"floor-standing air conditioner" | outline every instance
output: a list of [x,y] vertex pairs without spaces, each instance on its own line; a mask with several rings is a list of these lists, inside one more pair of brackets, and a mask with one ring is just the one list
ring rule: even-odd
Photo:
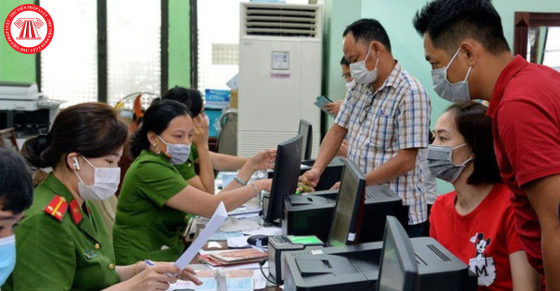
[[239,83],[238,156],[250,156],[264,149],[273,149],[280,143],[296,135],[300,118],[309,121],[313,127],[313,146],[312,157],[316,157],[319,143],[320,121],[320,110],[313,103],[321,93],[322,61],[322,5],[295,5],[260,3],[241,3],[240,33]]

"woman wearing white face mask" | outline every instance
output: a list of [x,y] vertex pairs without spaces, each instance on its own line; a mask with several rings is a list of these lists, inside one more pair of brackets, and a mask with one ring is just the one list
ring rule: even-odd
[[53,172],[35,189],[33,203],[18,227],[14,231],[18,238],[16,267],[1,290],[151,290],[155,287],[164,290],[177,279],[168,276],[167,273],[179,274],[186,279],[190,278],[199,283],[191,269],[180,270],[168,262],[149,268],[139,264],[126,266],[116,266],[112,241],[92,200],[101,200],[113,195],[118,185],[119,171],[117,164],[121,156],[127,136],[126,126],[117,119],[117,114],[110,106],[100,103],[84,103],[67,108],[58,114],[48,134],[29,139],[24,145],[24,153],[29,162],[38,168],[53,167]]
[[486,114],[486,106],[475,102],[453,103],[439,119],[435,127],[435,139],[428,149],[428,164],[435,177],[452,183],[456,191],[439,196],[432,207],[430,218],[430,235],[437,240],[468,265],[472,271],[478,275],[479,290],[540,290],[540,276],[530,267],[515,227],[513,207],[510,201],[511,192],[502,184],[494,152],[492,136],[492,121]]
[[0,147],[0,185],[0,286],[4,283],[15,267],[16,259],[16,240],[13,232],[13,228],[20,220],[24,215],[23,211],[31,206],[33,195],[33,186],[31,174],[24,160],[19,153],[11,149]]
[[268,166],[275,157],[274,151],[265,151],[255,156],[241,168],[237,177],[239,181],[232,181],[216,196],[192,186],[184,178],[174,164],[174,159],[182,160],[189,155],[183,150],[174,150],[189,147],[194,134],[195,125],[186,106],[174,100],[160,100],[153,103],[145,112],[143,124],[134,136],[131,145],[131,152],[136,158],[130,167],[125,177],[119,199],[113,233],[114,239],[114,247],[118,263],[129,264],[146,259],[169,261],[174,261],[183,253],[184,247],[181,238],[186,226],[186,213],[210,217],[222,200],[228,212],[233,210],[257,195],[262,190],[269,190],[271,185],[270,179],[246,183],[255,169]]

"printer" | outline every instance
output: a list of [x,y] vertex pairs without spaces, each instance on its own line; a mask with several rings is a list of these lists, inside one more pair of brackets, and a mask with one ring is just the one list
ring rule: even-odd
[[54,120],[54,118],[58,112],[59,107],[64,101],[50,99],[38,91],[37,83],[0,82],[0,128],[15,127],[18,136],[35,135],[48,130],[49,126]]
[[[354,245],[331,247],[315,250],[308,250],[285,253],[285,271],[284,290],[310,291],[315,290],[343,290],[347,288],[353,291],[368,290],[375,290],[377,284],[382,247],[382,242],[373,242]],[[457,291],[466,291],[477,290],[477,276],[469,271],[469,267],[432,238],[422,237],[411,239],[418,266],[420,286],[420,291],[436,290]]]
[[[323,190],[325,191],[310,192],[306,195],[289,195],[284,198],[284,203],[282,221],[282,233],[290,235],[315,235],[323,241],[327,241],[328,236],[334,213],[338,190]],[[365,193],[365,201],[363,218],[361,222],[361,230],[358,239],[359,243],[379,241],[383,240],[383,236],[386,217],[388,215],[396,216],[400,221],[402,225],[408,225],[408,207],[403,207],[402,200],[396,193],[386,186],[382,185],[366,186]]]

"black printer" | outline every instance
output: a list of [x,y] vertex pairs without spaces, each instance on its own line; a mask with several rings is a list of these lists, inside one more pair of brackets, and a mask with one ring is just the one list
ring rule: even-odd
[[[287,253],[285,257],[285,271],[284,290],[322,290],[322,291],[351,289],[352,291],[369,290],[375,290],[379,273],[379,265],[382,248],[382,242],[374,242],[355,245],[331,247],[310,251],[299,251]],[[465,264],[432,238],[423,237],[411,239],[417,262],[420,281],[420,291],[436,290],[455,291],[466,291],[477,290],[477,278]]]

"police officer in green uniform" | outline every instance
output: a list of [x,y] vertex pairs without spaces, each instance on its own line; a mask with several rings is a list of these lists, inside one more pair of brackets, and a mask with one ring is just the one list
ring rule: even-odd
[[24,152],[29,162],[38,167],[53,167],[53,172],[35,190],[33,204],[15,231],[18,241],[16,248],[17,262],[13,273],[2,287],[3,291],[18,290],[153,290],[154,286],[164,290],[177,279],[166,273],[180,273],[182,279],[192,279],[195,283],[200,284],[190,269],[180,270],[169,263],[163,263],[147,268],[143,261],[127,266],[116,266],[112,243],[98,211],[91,201],[104,199],[114,194],[118,186],[120,168],[116,165],[121,156],[127,136],[126,126],[117,119],[117,114],[110,106],[100,103],[85,103],[70,107],[62,111],[56,118],[49,134],[29,139],[24,146]]
[[[191,147],[191,154],[186,162],[175,166],[191,186],[210,193],[214,192],[214,170],[223,171],[236,171],[242,168],[249,159],[240,157],[212,152],[207,150],[209,135],[209,119],[204,113],[204,108],[201,94],[199,90],[193,89],[188,89],[176,86],[165,93],[161,99],[168,99],[177,101],[185,105],[190,110],[193,122],[197,125]],[[194,163],[199,163],[199,176],[194,169]],[[197,147],[202,148],[199,154]]]
[[191,186],[174,166],[185,163],[189,156],[191,142],[196,130],[200,130],[198,124],[194,123],[185,105],[173,100],[160,100],[153,103],[145,112],[142,126],[133,137],[131,151],[136,158],[127,172],[123,184],[119,199],[113,232],[114,246],[118,264],[130,264],[143,259],[174,261],[180,256],[184,249],[181,238],[186,225],[186,214],[190,213],[207,217],[211,216],[220,202],[223,201],[228,211],[235,209],[257,195],[260,190],[270,190],[271,180],[260,180],[253,183],[246,183],[255,170],[268,168],[275,157],[275,151],[264,151],[251,158],[241,169],[236,180],[225,187],[217,196]]

